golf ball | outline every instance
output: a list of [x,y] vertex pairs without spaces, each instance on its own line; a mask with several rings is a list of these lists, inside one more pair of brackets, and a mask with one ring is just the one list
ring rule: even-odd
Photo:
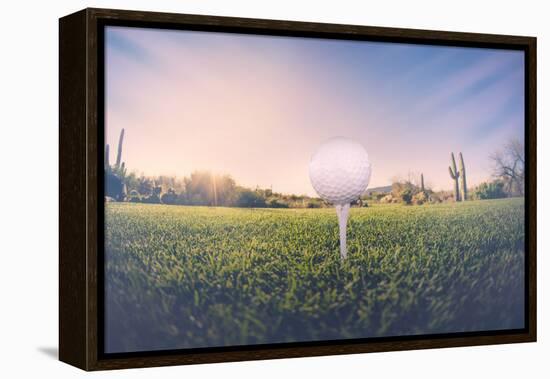
[[319,146],[312,157],[309,166],[309,173],[311,184],[320,197],[329,202],[336,205],[340,205],[347,204],[359,198],[364,192],[368,186],[371,174],[371,165],[365,148],[357,142],[347,138],[341,137],[335,137],[326,141]]

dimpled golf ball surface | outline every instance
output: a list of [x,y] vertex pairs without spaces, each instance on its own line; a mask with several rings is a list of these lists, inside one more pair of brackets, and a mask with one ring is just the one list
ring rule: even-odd
[[312,185],[321,198],[333,204],[343,205],[356,200],[363,194],[369,183],[371,172],[371,166],[369,161],[367,152],[362,145],[350,139],[342,137],[337,137],[328,140],[320,145],[313,155],[309,165],[309,174]]

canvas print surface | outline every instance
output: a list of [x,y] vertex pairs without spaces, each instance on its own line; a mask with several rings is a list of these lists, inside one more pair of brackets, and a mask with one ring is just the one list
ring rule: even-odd
[[513,50],[270,36],[109,26],[105,28],[104,309],[104,352],[115,353],[424,335],[520,329],[525,327],[525,243],[524,52]]

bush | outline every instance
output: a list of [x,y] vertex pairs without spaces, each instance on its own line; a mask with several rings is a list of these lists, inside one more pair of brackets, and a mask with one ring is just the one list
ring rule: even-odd
[[413,193],[411,189],[407,188],[408,189],[404,189],[400,194],[400,197],[403,203],[408,204],[406,205],[411,204],[412,196],[413,198]]
[[116,175],[110,170],[105,170],[105,195],[112,198],[117,201],[124,201],[126,197],[126,187],[123,181],[120,177]]
[[[418,188],[413,185],[412,183],[408,182],[394,182],[392,185],[392,192],[391,192],[393,199],[398,199],[405,204],[411,204],[412,198],[414,194],[418,192]],[[396,202],[394,201],[392,200],[392,202]]]
[[160,199],[163,204],[176,204],[178,197],[174,189],[170,188],[167,192],[162,195]]
[[421,191],[412,196],[412,203],[416,205],[421,205],[429,201],[429,197],[427,193],[425,191]]
[[138,191],[134,190],[131,190],[128,196],[128,201],[131,202],[138,203],[136,202],[141,202],[141,197]]
[[306,207],[311,209],[312,208],[321,208],[323,207],[323,203],[322,200],[312,199],[311,199],[307,202],[307,206]]
[[239,207],[252,207],[256,208],[265,207],[266,203],[265,199],[259,194],[251,190],[244,189],[239,192],[236,204]]
[[385,204],[390,204],[396,202],[395,200],[396,200],[391,193],[386,195],[380,199],[380,203]]
[[492,199],[505,198],[506,194],[504,190],[504,183],[500,181],[495,181],[488,183],[481,183],[476,189],[474,193],[474,197],[481,200],[488,199]]
[[378,201],[379,201],[386,196],[386,193],[376,193],[376,195],[374,195],[374,199]]
[[429,196],[429,199],[430,203],[441,203],[442,201],[441,196],[439,194],[433,193]]
[[289,205],[286,203],[275,198],[272,198],[268,200],[266,206],[272,208],[289,208]]

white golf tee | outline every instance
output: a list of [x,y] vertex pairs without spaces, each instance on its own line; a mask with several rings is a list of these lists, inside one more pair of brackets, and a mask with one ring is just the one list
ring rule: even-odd
[[335,205],[335,207],[338,219],[339,227],[340,249],[340,254],[342,260],[346,259],[347,255],[347,240],[346,236],[347,232],[347,223],[349,214],[350,204],[348,203],[346,204],[339,204]]

